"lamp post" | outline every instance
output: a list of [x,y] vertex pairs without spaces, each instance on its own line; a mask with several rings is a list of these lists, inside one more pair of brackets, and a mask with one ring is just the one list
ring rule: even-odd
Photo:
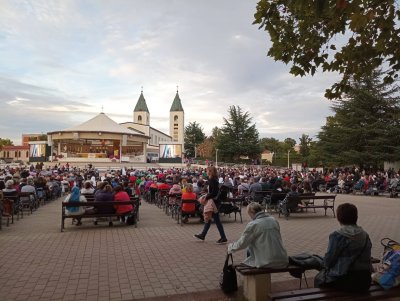
[[218,167],[218,153],[219,149],[216,149],[216,154],[215,167]]
[[290,166],[290,150],[288,150],[288,160],[287,167],[289,170]]

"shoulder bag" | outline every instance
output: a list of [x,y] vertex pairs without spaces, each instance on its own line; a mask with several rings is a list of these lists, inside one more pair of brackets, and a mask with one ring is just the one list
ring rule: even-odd
[[[220,276],[220,286],[224,293],[229,294],[236,292],[238,288],[237,283],[237,278],[235,269],[233,266],[233,258],[232,254],[227,254],[223,270]],[[231,259],[231,263],[229,263],[229,259]]]

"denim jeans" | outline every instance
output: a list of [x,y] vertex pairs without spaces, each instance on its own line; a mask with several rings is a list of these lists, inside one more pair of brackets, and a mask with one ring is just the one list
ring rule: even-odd
[[[221,224],[219,213],[213,213],[213,219],[216,225],[222,239],[226,239],[226,237],[222,223]],[[201,235],[206,236],[209,229],[210,229],[211,223],[213,221],[209,220],[208,223],[205,224],[202,232]]]

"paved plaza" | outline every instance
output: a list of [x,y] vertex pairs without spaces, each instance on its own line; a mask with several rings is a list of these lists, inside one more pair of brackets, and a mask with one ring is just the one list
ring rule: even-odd
[[[203,226],[197,219],[191,219],[190,223],[181,226],[155,206],[143,203],[140,209],[140,221],[137,228],[117,224],[113,227],[109,227],[106,221],[95,227],[87,218],[81,227],[71,226],[71,220],[67,219],[65,232],[60,232],[61,198],[42,207],[31,215],[17,221],[9,227],[4,226],[0,234],[0,300],[8,301],[19,300],[161,300],[223,300],[224,296],[218,288],[219,277],[226,254],[226,245],[216,245],[215,241],[219,238],[215,225],[212,226],[205,242],[197,241],[193,238],[193,234],[199,233]],[[337,205],[346,201],[356,204],[359,209],[359,224],[369,232],[373,245],[373,257],[380,257],[382,253],[380,239],[387,236],[400,241],[400,199],[391,199],[384,197],[371,197],[348,195],[337,195]],[[288,220],[279,218],[284,242],[290,255],[305,251],[323,255],[326,249],[329,233],[339,226],[329,210],[326,218],[322,208],[315,213],[311,212],[292,215]],[[243,209],[244,223],[234,222],[233,216],[222,218],[227,236],[230,241],[238,238],[249,218]],[[274,288],[293,278],[285,274],[273,275]],[[234,261],[239,261],[244,257],[244,252],[234,253]],[[309,283],[312,283],[312,273],[308,272]]]

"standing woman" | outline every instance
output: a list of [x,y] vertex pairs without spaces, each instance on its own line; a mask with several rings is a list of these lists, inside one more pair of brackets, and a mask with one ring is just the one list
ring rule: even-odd
[[[219,190],[219,186],[217,169],[213,166],[209,166],[207,169],[208,181],[209,185],[208,186],[208,193],[206,196],[205,200],[213,199],[217,208],[219,208],[221,204],[221,200],[216,198],[218,194]],[[223,244],[227,243],[227,239],[224,230],[223,226],[220,220],[219,212],[215,212],[217,213],[213,213],[212,217],[216,225],[220,235],[220,239],[215,243],[219,244]],[[211,225],[211,218],[204,226],[203,231],[199,234],[193,235],[198,239],[204,241],[208,231]]]

